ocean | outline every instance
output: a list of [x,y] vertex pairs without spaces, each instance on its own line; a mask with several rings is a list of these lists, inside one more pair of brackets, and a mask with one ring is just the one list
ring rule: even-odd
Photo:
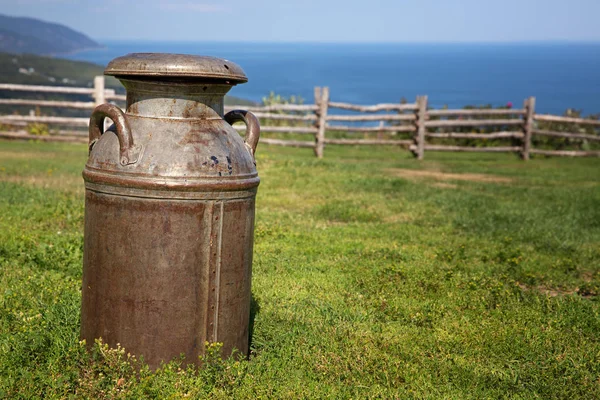
[[411,102],[419,95],[428,95],[430,107],[461,108],[468,105],[485,105],[500,106],[510,103],[519,108],[526,97],[533,96],[537,98],[536,108],[537,112],[561,114],[568,108],[580,109],[584,115],[600,113],[600,43],[530,43],[508,44],[370,44],[278,43],[104,41],[105,49],[82,51],[65,57],[105,65],[113,58],[132,52],[163,52],[208,55],[226,58],[242,66],[249,78],[249,83],[234,87],[230,95],[259,101],[271,91],[283,96],[300,95],[306,103],[313,103],[313,86],[330,86],[331,101],[371,104],[400,101],[403,97]]

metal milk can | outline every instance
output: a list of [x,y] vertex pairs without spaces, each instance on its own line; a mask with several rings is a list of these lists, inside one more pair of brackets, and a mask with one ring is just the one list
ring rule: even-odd
[[[219,58],[185,55],[149,53],[136,53],[113,59],[104,72],[119,79],[127,90],[126,112],[111,104],[102,104],[92,112],[89,129],[89,157],[83,173],[85,184],[85,220],[81,336],[90,346],[98,337],[111,346],[122,345],[128,352],[143,357],[152,369],[184,353],[187,363],[197,363],[204,350],[205,342],[223,342],[222,356],[229,356],[234,348],[243,354],[248,353],[255,198],[259,181],[255,165],[254,156],[260,133],[259,121],[249,112],[237,110],[224,115],[224,96],[235,84],[247,82],[247,77],[237,64]],[[230,125],[238,120],[247,125],[245,140]],[[103,133],[104,119],[109,117],[115,124]]]

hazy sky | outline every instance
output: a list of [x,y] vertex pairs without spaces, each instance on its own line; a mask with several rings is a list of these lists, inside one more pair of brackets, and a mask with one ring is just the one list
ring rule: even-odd
[[0,0],[0,13],[18,16],[27,16],[61,23],[87,34],[94,39],[152,40],[227,41],[271,41],[380,42],[478,42],[558,40],[581,41],[600,41],[600,0],[359,0],[305,0],[301,1],[267,0],[198,1],[190,0],[84,0]]

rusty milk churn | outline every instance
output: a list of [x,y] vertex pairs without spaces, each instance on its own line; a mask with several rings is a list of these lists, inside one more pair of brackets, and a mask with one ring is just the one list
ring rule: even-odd
[[[152,369],[184,353],[187,363],[197,363],[204,350],[205,341],[223,343],[223,356],[228,356],[234,348],[245,355],[248,351],[255,197],[259,180],[255,166],[254,155],[260,132],[258,121],[251,113],[238,110],[224,115],[224,96],[235,84],[247,82],[247,77],[237,64],[219,58],[185,55],[149,53],[136,53],[113,59],[104,72],[119,79],[127,90],[126,112],[111,104],[100,105],[92,113],[89,130],[89,157],[83,173],[85,184],[85,228],[82,297],[81,336],[90,345],[98,337],[111,346],[122,345],[128,352],[144,358]],[[244,140],[230,125],[238,120],[247,126]],[[103,133],[104,118],[110,118],[115,124]]]

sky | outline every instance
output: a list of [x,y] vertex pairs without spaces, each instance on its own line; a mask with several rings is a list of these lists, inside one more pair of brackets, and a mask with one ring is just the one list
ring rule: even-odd
[[510,42],[528,41],[600,41],[600,0],[339,0],[304,0],[300,1],[272,0],[207,0],[203,1],[183,0],[0,0],[0,13],[15,16],[26,16],[63,24],[86,34],[96,40],[206,41],[315,42]]

